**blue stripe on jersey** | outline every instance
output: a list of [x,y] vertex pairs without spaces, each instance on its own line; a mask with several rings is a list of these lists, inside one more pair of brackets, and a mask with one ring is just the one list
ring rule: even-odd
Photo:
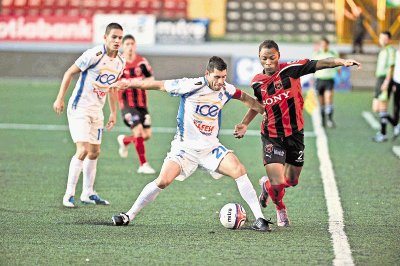
[[98,64],[104,56],[106,51],[105,52],[105,47],[103,46],[104,47],[104,51],[103,54],[97,62],[89,66],[86,70],[82,72],[81,81],[79,89],[72,105],[73,109],[76,109],[78,103],[80,99],[81,95],[83,91],[84,84],[87,76],[87,71],[92,68],[93,68],[98,65]]
[[177,135],[181,136],[180,137],[180,141],[183,141],[184,127],[184,118],[185,106],[186,98],[184,97],[180,97],[180,103],[178,111],[177,120],[177,131],[178,129]]
[[81,73],[81,79],[80,86],[78,90],[75,98],[73,102],[72,107],[74,109],[76,109],[77,105],[82,93],[84,85],[87,75],[87,70],[86,70]]
[[220,110],[218,114],[218,130],[217,137],[219,136],[219,132],[221,128],[222,120],[222,110]]

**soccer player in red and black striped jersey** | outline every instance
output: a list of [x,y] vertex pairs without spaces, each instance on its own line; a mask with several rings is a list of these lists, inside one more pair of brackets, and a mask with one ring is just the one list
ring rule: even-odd
[[[266,40],[259,45],[259,58],[264,70],[253,78],[251,85],[259,102],[265,106],[266,115],[262,121],[261,130],[261,136],[263,148],[263,160],[267,176],[261,179],[262,192],[259,199],[262,207],[266,207],[269,196],[275,204],[277,212],[277,225],[287,227],[289,223],[286,207],[283,201],[283,197],[285,193],[285,188],[297,185],[304,161],[304,136],[303,101],[300,77],[312,73],[320,69],[356,65],[360,67],[360,63],[352,59],[330,58],[319,60],[304,59],[292,62],[279,63],[280,54],[278,45],[273,40]],[[239,138],[243,137],[247,129],[248,124],[253,120],[257,113],[249,110],[240,124],[235,126],[235,136]]]
[[[147,96],[146,91],[141,89],[131,87],[125,90],[120,90],[118,94],[119,104],[124,123],[132,130],[131,136],[119,135],[117,139],[119,144],[119,153],[122,158],[126,158],[128,155],[128,145],[134,144],[136,150],[140,161],[140,166],[137,172],[145,174],[154,174],[155,170],[151,167],[146,158],[144,141],[150,139],[152,134],[151,125],[151,119],[147,105]],[[152,73],[152,69],[147,60],[136,53],[136,39],[131,35],[125,35],[122,42],[123,50],[123,54],[126,60],[126,65],[122,75],[121,79],[132,80],[132,79],[137,80],[154,79]]]

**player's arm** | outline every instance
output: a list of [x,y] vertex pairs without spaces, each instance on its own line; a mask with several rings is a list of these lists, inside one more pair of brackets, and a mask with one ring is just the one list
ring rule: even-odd
[[237,98],[241,101],[248,107],[252,110],[261,114],[264,114],[265,111],[263,106],[255,99],[250,96],[246,93],[242,91],[241,90],[241,94],[239,98]]
[[164,80],[160,81],[149,78],[143,80],[133,79],[123,79],[110,86],[113,88],[117,88],[118,90],[122,90],[126,89],[130,87],[138,88],[146,90],[156,90],[165,91],[165,89],[164,85],[165,81]]
[[118,91],[114,90],[110,90],[108,100],[110,111],[109,119],[106,125],[106,129],[109,130],[111,130],[116,124],[117,105],[118,99]]
[[53,104],[53,108],[56,113],[59,114],[63,112],[64,108],[64,99],[69,86],[74,75],[82,71],[74,64],[64,73],[64,74],[60,87],[59,92],[55,101]]
[[351,67],[349,66],[357,65],[359,69],[360,67],[361,69],[361,63],[353,59],[346,59],[330,57],[331,58],[322,59],[317,61],[316,66],[316,70],[319,70],[327,68],[332,68],[340,66]]
[[235,125],[234,136],[237,138],[241,138],[245,135],[248,126],[255,117],[256,117],[257,113],[264,114],[265,112],[264,106],[262,105],[256,100],[244,92],[241,92],[240,98],[239,98],[249,109],[246,114],[241,123]]

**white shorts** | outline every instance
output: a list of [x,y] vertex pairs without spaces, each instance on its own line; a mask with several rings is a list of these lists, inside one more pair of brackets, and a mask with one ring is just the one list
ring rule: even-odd
[[102,137],[104,125],[104,116],[102,111],[91,111],[77,107],[76,109],[68,108],[67,114],[70,132],[72,139],[74,143],[81,142],[87,142],[91,144],[101,144]]
[[177,163],[181,166],[181,171],[180,175],[175,180],[183,181],[195,172],[198,167],[202,168],[209,172],[213,178],[218,179],[224,176],[216,171],[220,163],[225,156],[232,151],[228,149],[220,143],[218,143],[214,146],[212,148],[200,150],[195,150],[181,147],[178,142],[172,141],[171,146],[171,151],[167,155],[164,161],[173,161]]

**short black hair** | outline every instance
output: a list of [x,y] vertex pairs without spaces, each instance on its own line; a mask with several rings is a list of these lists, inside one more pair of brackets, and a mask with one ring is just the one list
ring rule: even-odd
[[330,41],[326,38],[328,37],[323,37],[319,40],[326,42],[325,43],[329,45],[330,43]]
[[109,24],[108,24],[105,31],[105,34],[108,35],[112,29],[118,29],[123,30],[122,26],[119,24],[114,22]]
[[129,34],[128,34],[124,36],[122,40],[122,44],[123,43],[127,40],[133,40],[135,42],[136,41],[133,35]]
[[384,31],[380,33],[386,35],[387,35],[390,40],[392,36],[393,35],[389,32],[391,31]]
[[262,42],[259,46],[259,52],[264,48],[269,48],[267,49],[275,48],[279,53],[279,47],[278,45],[275,41],[271,40],[266,40]]
[[226,70],[227,69],[227,65],[223,59],[217,56],[212,56],[209,60],[206,69],[208,70],[206,71],[213,72],[215,68],[216,69],[220,71]]

